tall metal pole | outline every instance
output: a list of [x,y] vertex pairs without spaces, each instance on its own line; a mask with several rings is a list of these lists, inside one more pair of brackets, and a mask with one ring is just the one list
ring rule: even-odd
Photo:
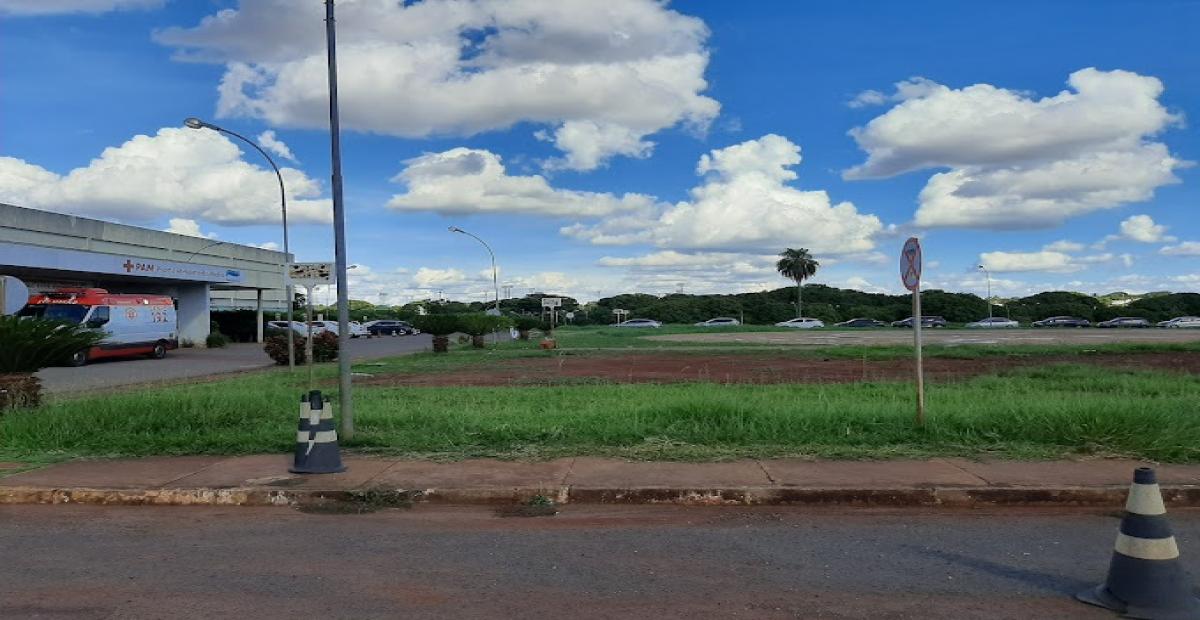
[[987,283],[987,301],[988,319],[992,319],[992,304],[991,299],[992,297],[990,283],[990,272],[982,264],[977,267],[984,272]]
[[341,414],[341,432],[344,439],[352,439],[354,434],[351,367],[349,348],[350,339],[344,205],[341,166],[339,117],[338,110],[336,60],[336,41],[334,7],[334,0],[325,0],[330,122],[332,190],[335,240],[335,260],[337,293],[339,364],[339,402]]
[[477,236],[456,226],[450,226],[449,231],[467,235],[475,239],[482,244],[489,253],[491,261],[493,280],[495,295],[495,309],[498,314],[500,311],[500,300],[498,282],[498,273],[496,263],[495,255],[492,249],[484,240]]
[[267,160],[276,175],[280,192],[282,224],[283,228],[283,252],[285,256],[281,274],[286,296],[286,312],[288,324],[287,336],[288,342],[288,363],[290,372],[294,372],[295,368],[294,359],[294,343],[293,314],[294,286],[289,282],[288,265],[291,259],[289,241],[286,195],[285,186],[280,169],[270,155],[255,142],[238,133],[192,117],[185,120],[185,125],[193,129],[208,128],[237,138],[254,148]]
[[922,323],[920,285],[919,280],[913,292],[912,302],[916,377],[917,406],[916,417],[916,424],[920,427],[924,427],[925,417],[925,406],[922,343]]

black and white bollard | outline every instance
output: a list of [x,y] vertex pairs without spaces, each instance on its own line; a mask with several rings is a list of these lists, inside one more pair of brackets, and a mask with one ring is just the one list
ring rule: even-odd
[[345,467],[342,463],[338,446],[336,429],[332,414],[320,391],[315,390],[301,397],[301,408],[295,450],[294,465],[288,470],[293,473],[313,474],[336,473],[345,471]]

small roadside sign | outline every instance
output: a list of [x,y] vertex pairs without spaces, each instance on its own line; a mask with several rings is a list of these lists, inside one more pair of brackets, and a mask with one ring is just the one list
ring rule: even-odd
[[15,314],[25,307],[29,299],[29,288],[20,280],[14,276],[0,275],[0,315],[8,315]]
[[292,263],[288,265],[288,270],[289,278],[294,282],[306,287],[310,287],[322,284],[329,284],[333,282],[333,263]]
[[920,286],[922,266],[922,252],[919,240],[915,236],[907,240],[902,249],[900,257],[900,271],[902,281],[905,287],[912,292],[912,326],[914,338],[916,394],[917,403],[916,412],[916,425],[924,426],[925,410],[922,344],[922,319]]
[[541,300],[543,308],[557,308],[562,306],[563,298],[545,297]]
[[904,286],[911,291],[916,291],[919,287],[922,269],[922,252],[919,240],[915,236],[908,239],[903,247],[900,257],[900,272]]

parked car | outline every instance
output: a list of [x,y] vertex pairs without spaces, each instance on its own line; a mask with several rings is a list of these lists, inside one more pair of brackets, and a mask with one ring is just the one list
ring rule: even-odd
[[727,317],[717,317],[706,321],[695,323],[694,326],[703,327],[724,327],[737,326],[741,325],[740,321],[736,319]]
[[350,321],[348,324],[350,331],[351,338],[357,338],[363,336],[370,337],[371,335],[369,331],[360,322],[354,321]]
[[339,334],[339,326],[336,321],[322,320],[309,321],[313,329],[312,333],[314,337],[322,333],[327,331],[337,335]]
[[392,320],[378,320],[369,322],[363,325],[371,335],[390,335],[390,336],[419,334],[421,332],[406,321]]
[[615,327],[636,328],[661,328],[663,323],[651,319],[635,318],[614,325]]
[[[281,321],[269,321],[266,323],[266,327],[271,330],[286,331],[288,328],[288,321],[279,320]],[[306,336],[307,330],[305,323],[298,321],[291,321],[291,328],[295,334],[302,336]]]
[[1055,316],[1032,322],[1031,325],[1036,328],[1045,327],[1068,327],[1079,328],[1090,327],[1091,323],[1087,320],[1079,317],[1063,316]]
[[821,320],[814,318],[799,317],[792,319],[776,323],[775,327],[782,327],[804,329],[822,328],[826,326]]
[[1146,328],[1153,326],[1147,319],[1139,317],[1117,317],[1115,318],[1097,323],[1095,327],[1104,328]]
[[1158,323],[1156,326],[1166,328],[1200,328],[1200,317],[1188,316],[1184,316],[1182,317],[1177,317],[1164,321]]
[[[940,328],[947,327],[948,323],[943,317],[937,316],[921,316],[921,328]],[[913,316],[908,318],[890,323],[892,327],[913,328]]]
[[852,328],[873,328],[886,326],[885,322],[873,319],[865,318],[855,318],[835,324],[835,327]]
[[57,290],[30,296],[28,303],[17,315],[24,317],[35,317],[77,323],[104,334],[104,339],[96,346],[72,354],[68,362],[73,366],[82,366],[93,360],[101,358],[147,356],[157,359],[165,358],[167,351],[178,347],[177,316],[173,300],[168,296],[133,294],[110,294],[106,289],[92,288]]
[[1005,317],[990,317],[966,324],[965,327],[970,328],[1015,328],[1019,327],[1019,322]]

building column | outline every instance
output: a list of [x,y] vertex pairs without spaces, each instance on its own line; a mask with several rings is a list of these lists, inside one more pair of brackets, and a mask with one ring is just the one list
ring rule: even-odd
[[263,289],[256,289],[256,342],[261,343],[264,341],[264,322],[263,301],[264,293]]
[[179,337],[181,341],[185,339],[190,340],[198,347],[203,347],[210,332],[210,291],[207,283],[192,285],[178,285],[178,301],[177,316]]

